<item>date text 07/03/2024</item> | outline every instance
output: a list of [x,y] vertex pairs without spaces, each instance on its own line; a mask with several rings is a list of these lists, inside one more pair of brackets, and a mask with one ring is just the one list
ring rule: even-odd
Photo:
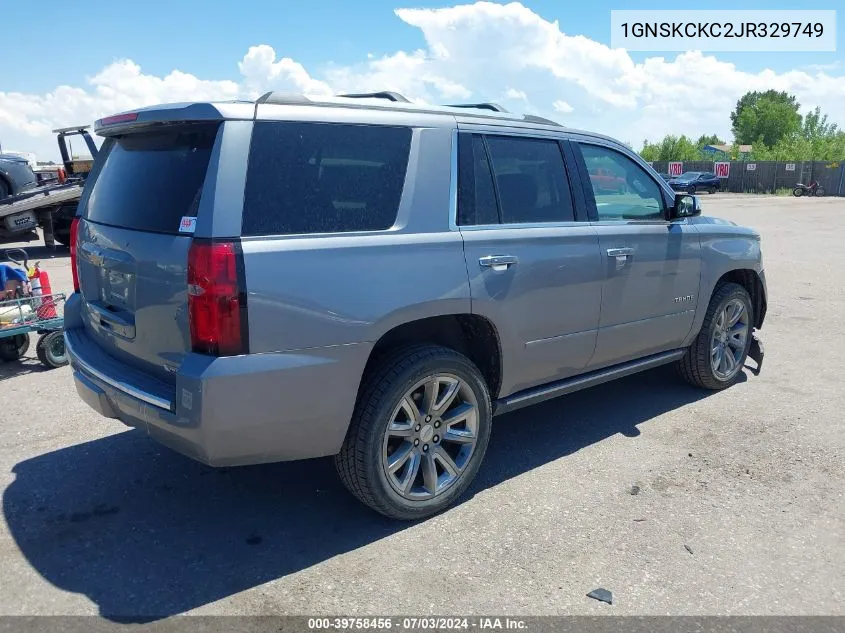
[[332,618],[308,618],[308,630],[331,630],[336,631],[357,630],[385,631],[390,630],[407,631],[468,630],[472,629],[485,630],[523,630],[527,629],[527,623],[523,620],[511,618],[489,617],[472,618],[460,617],[405,617],[401,618],[381,617],[368,618],[364,617],[336,617]]

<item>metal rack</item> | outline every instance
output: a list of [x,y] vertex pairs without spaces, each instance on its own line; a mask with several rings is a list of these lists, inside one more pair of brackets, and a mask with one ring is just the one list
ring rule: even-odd
[[[256,104],[297,105],[312,105],[341,107],[346,105],[336,99],[381,99],[396,104],[400,109],[405,105],[414,105],[410,100],[400,93],[392,91],[380,91],[368,93],[353,93],[341,94],[325,101],[312,99],[304,95],[296,93],[272,92],[267,92],[256,100]],[[487,102],[467,103],[447,104],[440,106],[418,106],[413,109],[420,112],[445,113],[449,111],[437,108],[453,108],[489,111],[492,118],[500,118],[514,121],[562,127],[559,123],[549,119],[535,115],[523,115],[513,114],[499,104]],[[365,103],[357,107],[367,107]],[[494,115],[503,115],[498,117]]]

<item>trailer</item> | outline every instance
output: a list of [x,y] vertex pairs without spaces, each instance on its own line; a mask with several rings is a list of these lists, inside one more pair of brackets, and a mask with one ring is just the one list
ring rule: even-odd
[[[84,125],[52,130],[56,133],[63,164],[63,169],[57,183],[47,184],[0,200],[0,241],[26,241],[39,238],[35,230],[40,227],[43,233],[45,244],[51,248],[57,243],[70,246],[70,229],[83,189],[85,181],[91,169],[98,150],[88,130],[90,126]],[[82,159],[74,158],[69,150],[69,139],[74,136],[81,136],[91,154],[91,158]]]

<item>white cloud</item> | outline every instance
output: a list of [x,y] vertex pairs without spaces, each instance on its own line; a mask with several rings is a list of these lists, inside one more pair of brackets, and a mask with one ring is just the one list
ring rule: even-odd
[[524,101],[528,101],[527,94],[523,91],[512,88],[508,88],[505,93],[505,98],[510,99]]
[[549,117],[567,113],[566,124],[611,134],[638,146],[643,138],[656,139],[667,133],[697,135],[710,132],[729,137],[729,113],[745,90],[778,89],[795,93],[805,111],[818,105],[834,120],[845,125],[845,76],[835,74],[837,66],[776,73],[768,69],[753,73],[739,70],[733,64],[699,52],[687,52],[671,58],[653,56],[638,64],[623,50],[615,50],[583,36],[566,34],[557,22],[550,22],[519,3],[501,4],[482,2],[439,9],[396,9],[398,19],[421,30],[426,47],[379,56],[370,54],[356,63],[309,68],[263,44],[251,47],[238,64],[239,76],[205,80],[176,69],[163,78],[144,73],[132,60],[118,60],[106,66],[83,86],[60,86],[45,94],[0,93],[0,141],[6,149],[31,150],[50,157],[56,154],[51,128],[86,122],[105,114],[159,102],[254,97],[269,89],[325,94],[349,91],[395,90],[416,101],[443,103],[461,100],[485,101],[503,99],[509,109],[527,111]]
[[313,78],[309,74],[301,64],[291,59],[286,57],[276,61],[276,52],[272,47],[264,44],[251,47],[238,66],[242,76],[242,92],[246,91],[246,96],[253,99],[270,90],[278,90],[323,95],[332,95],[332,90],[328,84]]
[[569,113],[573,112],[574,108],[570,104],[565,101],[561,100],[556,100],[551,104],[556,112],[565,113]]

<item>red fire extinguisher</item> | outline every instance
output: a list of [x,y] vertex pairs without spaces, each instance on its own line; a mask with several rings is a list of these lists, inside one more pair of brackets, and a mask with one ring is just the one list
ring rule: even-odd
[[36,262],[33,268],[28,269],[28,275],[34,296],[45,296],[36,310],[37,314],[40,319],[51,319],[57,317],[56,306],[52,298],[52,291],[48,273],[39,267],[40,262]]

